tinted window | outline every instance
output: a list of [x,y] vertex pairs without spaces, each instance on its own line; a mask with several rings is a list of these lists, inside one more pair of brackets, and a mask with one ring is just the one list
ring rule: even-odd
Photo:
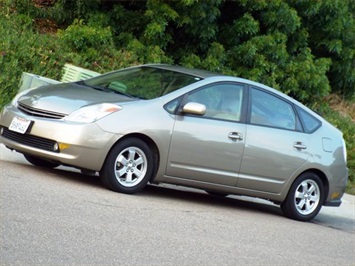
[[182,97],[178,98],[168,103],[164,106],[164,109],[170,113],[173,114],[175,113],[180,103],[181,99],[181,98]]
[[163,69],[159,69],[151,67],[136,67],[113,72],[102,75],[81,82],[97,89],[108,89],[131,96],[146,99],[152,99],[166,94],[173,91],[201,80],[201,78],[181,73]]
[[206,113],[204,117],[227,120],[234,121],[240,121],[241,115],[242,106],[243,90],[243,86],[236,84],[216,84],[199,90],[189,94],[187,98],[187,102],[195,102],[203,104],[206,106]]
[[289,129],[296,130],[296,117],[292,105],[285,101],[277,97],[263,91],[253,88],[251,91],[251,113],[250,122],[251,124],[262,125],[280,128],[285,129]]
[[299,114],[305,132],[309,133],[313,132],[320,127],[321,123],[320,121],[311,115],[309,113],[298,107],[297,106],[297,110]]

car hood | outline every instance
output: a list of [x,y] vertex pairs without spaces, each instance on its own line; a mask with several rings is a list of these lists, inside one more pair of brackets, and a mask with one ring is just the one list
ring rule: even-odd
[[57,113],[65,114],[69,114],[78,109],[84,106],[102,103],[119,103],[137,100],[137,99],[128,97],[123,95],[112,92],[107,92],[94,89],[88,86],[82,85],[78,83],[63,83],[65,84],[49,85],[40,87],[29,91],[23,95],[18,100],[19,103],[31,108],[38,110],[44,110]]

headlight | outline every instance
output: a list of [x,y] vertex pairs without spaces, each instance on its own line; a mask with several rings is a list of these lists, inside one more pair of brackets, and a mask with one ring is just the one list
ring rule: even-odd
[[83,107],[76,111],[70,114],[68,117],[64,118],[64,120],[69,121],[86,123],[90,123],[98,120],[114,112],[118,111],[122,109],[122,107],[115,104],[105,103],[102,104],[94,105]]

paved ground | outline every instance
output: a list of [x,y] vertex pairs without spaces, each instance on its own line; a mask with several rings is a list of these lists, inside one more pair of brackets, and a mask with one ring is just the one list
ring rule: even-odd
[[[355,196],[353,195],[345,194],[342,200],[342,203],[340,207],[323,207],[318,215],[314,221],[316,223],[321,224],[325,224],[328,226],[336,228],[343,226],[345,226],[347,231],[355,232]],[[3,160],[28,164],[22,155],[16,152],[12,152],[8,149],[2,144],[0,144],[0,160]],[[261,203],[266,204],[273,205],[273,204],[265,200],[234,196],[233,197],[251,202]],[[342,220],[337,218],[344,218],[352,220],[353,222],[349,224],[343,224]],[[72,171],[77,171],[71,168],[65,167],[59,167],[62,169]],[[179,187],[179,189],[188,191],[194,189]],[[172,186],[166,185],[162,185],[166,187],[170,187]]]
[[302,223],[283,217],[279,207],[264,201],[242,197],[215,198],[204,192],[173,186],[150,186],[137,195],[126,195],[109,191],[103,187],[98,177],[85,175],[68,168],[49,170],[31,166],[23,159],[22,155],[9,152],[0,145],[0,265],[173,265],[305,265],[355,265],[354,196],[346,195],[340,208],[322,208],[321,212],[312,222]]

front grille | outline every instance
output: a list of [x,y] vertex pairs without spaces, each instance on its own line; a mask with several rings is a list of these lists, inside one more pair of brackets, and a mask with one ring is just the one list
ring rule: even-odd
[[53,152],[57,152],[60,150],[55,150],[54,147],[57,146],[55,141],[48,139],[28,134],[23,134],[9,130],[8,128],[3,127],[1,131],[0,130],[2,137],[3,137],[18,143],[28,146]]
[[18,109],[23,112],[29,115],[33,116],[49,118],[54,119],[60,119],[66,116],[66,114],[49,111],[35,108],[33,107],[31,107],[22,103],[18,102]]

